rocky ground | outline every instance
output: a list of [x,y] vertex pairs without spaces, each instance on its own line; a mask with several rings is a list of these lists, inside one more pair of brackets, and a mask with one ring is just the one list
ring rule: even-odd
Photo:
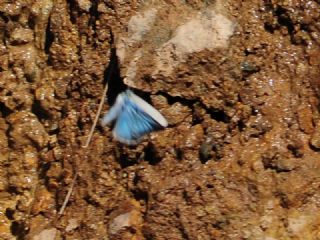
[[[269,240],[288,239],[320,239],[320,121],[319,108],[320,84],[320,0],[283,1],[279,0],[224,1],[216,0],[103,1],[75,0],[0,1],[0,239],[30,239],[34,240],[73,239],[253,239]],[[118,94],[128,86],[158,109],[168,120],[169,128],[153,133],[138,145],[132,147],[124,146],[113,139],[110,127],[97,126],[89,147],[83,147],[93,123],[106,81],[109,87],[103,113],[107,112]],[[58,214],[76,173],[77,178],[69,201],[63,214]]]

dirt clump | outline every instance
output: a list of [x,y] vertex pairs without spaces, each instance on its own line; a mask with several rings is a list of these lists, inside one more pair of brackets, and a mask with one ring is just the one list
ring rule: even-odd
[[[112,1],[66,0],[18,1],[0,3],[0,164],[0,239],[7,239],[298,239],[320,239],[318,210],[320,201],[319,121],[320,71],[320,1],[233,1]],[[168,128],[152,133],[136,146],[125,146],[113,139],[110,127],[97,126],[88,148],[83,148],[96,114],[106,80],[109,86],[103,113],[109,110],[119,93],[128,87],[148,101],[165,116],[169,123]],[[76,173],[78,178],[63,215],[58,214]]]

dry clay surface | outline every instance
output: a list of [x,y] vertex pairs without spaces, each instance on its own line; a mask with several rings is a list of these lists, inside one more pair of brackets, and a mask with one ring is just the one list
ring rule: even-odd
[[[135,1],[43,0],[0,1],[0,239],[58,240],[63,239],[202,239],[259,239],[263,240],[296,239],[320,239],[320,123],[319,108],[320,86],[320,4],[318,0],[283,1],[277,0],[253,1],[185,0]],[[109,75],[109,88],[103,112],[107,111],[115,100],[116,95],[128,86],[158,109],[168,119],[169,127],[146,137],[138,146],[130,147],[119,144],[112,137],[111,128],[98,125],[88,148],[83,147],[97,112],[99,101]],[[78,177],[63,215],[58,214],[76,173]]]

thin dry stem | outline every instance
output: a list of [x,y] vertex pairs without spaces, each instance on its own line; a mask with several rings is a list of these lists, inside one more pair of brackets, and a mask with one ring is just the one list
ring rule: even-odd
[[73,179],[70,187],[63,203],[58,213],[60,215],[62,215],[70,198],[71,195],[76,181],[78,175],[76,172],[75,175]]
[[93,135],[93,133],[99,119],[99,117],[101,113],[102,108],[104,103],[106,94],[108,89],[108,83],[106,83],[100,102],[99,106],[95,119],[88,136],[87,139],[87,140],[84,146],[83,147],[83,148],[87,148],[89,145]]
[[[91,141],[94,131],[95,128],[99,119],[99,117],[101,113],[108,87],[108,82],[107,82],[104,88],[102,95],[97,113],[93,124],[91,128],[85,144],[85,145],[81,146],[86,149],[89,145]],[[78,176],[77,172],[76,172],[64,201],[58,213],[60,215],[62,215],[63,214],[67,204],[68,203],[70,198],[76,181]]]
[[[111,59],[110,65],[111,63],[110,68],[108,72],[107,79],[103,92],[101,96],[100,102],[97,113],[94,120],[93,124],[90,130],[89,134],[85,143],[86,144],[81,147],[86,148],[88,147],[90,143],[96,126],[100,116],[105,99],[106,94],[108,89],[108,84],[114,65],[114,63]],[[75,171],[75,175],[73,179],[70,187],[62,205],[58,213],[58,216],[61,216],[63,214],[66,207],[68,203],[74,188],[78,175],[77,171]]]
[[[112,71],[112,66],[109,71],[109,73],[107,77],[107,81],[102,94],[101,97],[99,107],[92,126],[90,130],[89,134],[85,143],[86,144],[81,147],[86,148],[88,147],[90,143],[96,126],[100,116],[105,99],[106,94],[108,89],[108,81],[110,77],[110,75]],[[70,187],[63,203],[58,213],[58,215],[62,215],[63,214],[67,204],[68,203],[75,185],[78,175],[77,171],[76,173],[75,171],[75,175],[73,179]]]

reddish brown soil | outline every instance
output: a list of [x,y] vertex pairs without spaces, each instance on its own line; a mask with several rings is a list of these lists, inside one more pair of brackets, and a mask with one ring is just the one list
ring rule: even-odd
[[[282,1],[278,0],[226,1],[211,0],[207,1],[188,0],[152,1],[28,0],[0,1],[0,239],[202,239],[320,239],[320,121],[319,108],[320,86],[320,4],[319,0]],[[118,93],[125,88],[127,74],[135,73],[133,85],[137,93],[152,103],[168,119],[169,127],[146,138],[138,146],[128,147],[114,141],[110,127],[97,126],[89,147],[83,148],[97,111],[104,85],[110,74],[108,96],[103,112],[107,111]],[[191,53],[189,44],[183,54],[168,55],[167,62],[157,55],[159,49],[173,37],[176,29],[192,18],[195,13],[201,13],[200,22],[218,16],[232,23],[232,34],[218,44],[206,45],[199,51],[197,42]],[[132,17],[156,8],[156,19],[143,37],[130,38]],[[65,211],[60,217],[58,213],[76,173],[78,177]],[[126,58],[121,59],[121,46],[126,48]],[[192,29],[187,33],[191,38],[198,29]],[[133,61],[136,53],[142,53],[138,61]]]

